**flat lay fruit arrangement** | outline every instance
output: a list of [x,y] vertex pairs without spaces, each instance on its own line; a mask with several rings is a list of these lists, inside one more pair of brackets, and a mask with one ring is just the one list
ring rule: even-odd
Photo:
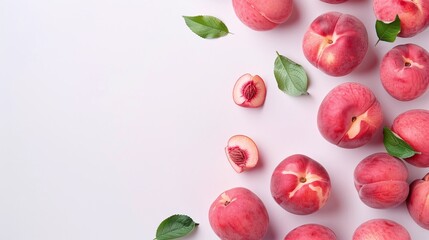
[[[308,61],[305,69],[302,62],[295,62],[282,48],[273,53],[271,73],[243,72],[238,76],[231,76],[230,102],[242,111],[262,110],[267,104],[271,104],[268,86],[278,86],[275,90],[293,99],[297,105],[301,99],[310,98],[312,83],[317,76],[306,74],[310,66],[327,81],[333,78],[336,83],[316,105],[313,119],[303,119],[302,124],[314,124],[314,135],[320,136],[337,151],[351,151],[367,147],[371,144],[380,146],[377,150],[353,163],[344,158],[339,161],[339,165],[354,164],[354,171],[349,173],[348,185],[355,190],[355,197],[363,206],[376,211],[391,211],[402,205],[404,221],[409,221],[428,233],[424,236],[413,236],[400,222],[389,219],[381,214],[377,217],[370,217],[349,233],[353,240],[388,240],[429,239],[429,62],[428,44],[414,43],[413,38],[429,30],[429,0],[369,0],[365,1],[376,20],[370,28],[363,23],[359,13],[342,12],[341,5],[355,0],[316,0],[334,9],[308,20],[308,26],[298,43],[287,43],[294,48],[299,47],[304,59]],[[226,186],[223,192],[213,192],[213,202],[204,209],[210,226],[201,224],[198,220],[184,214],[174,215],[162,222],[156,232],[156,239],[172,239],[191,236],[197,228],[211,228],[214,237],[227,240],[294,239],[334,240],[339,239],[335,228],[312,220],[280,235],[269,234],[273,219],[267,205],[268,198],[263,198],[250,187],[242,184],[232,187]],[[336,186],[333,177],[338,173],[328,170],[324,162],[301,151],[273,160],[275,168],[270,169],[269,182],[266,186],[277,211],[284,211],[291,216],[301,219],[323,210],[330,200],[342,205],[341,193],[332,198]],[[230,6],[235,14],[235,19],[223,19],[207,14],[183,16],[183,31],[193,32],[195,37],[208,43],[239,34],[229,28],[228,22],[237,21],[242,28],[260,35],[268,35],[289,22],[296,11],[293,0],[232,0]],[[266,161],[272,161],[263,156],[267,146],[248,134],[232,134],[225,140],[224,161],[217,164],[226,164],[240,177],[257,170]],[[341,79],[354,73],[366,59],[374,56],[370,52],[385,43],[390,48],[376,64],[378,75],[371,77],[380,84],[383,95],[371,88],[362,80],[353,78]],[[409,109],[390,119],[389,109],[384,108],[382,96]],[[415,108],[414,101],[427,101],[426,108]],[[424,174],[414,175],[413,168],[428,172]],[[397,44],[398,39],[406,39],[407,43]],[[334,162],[336,152],[332,152],[330,157]],[[297,139],[301,136],[284,136]],[[368,36],[378,36],[374,40]],[[308,2],[309,8],[314,3]]]

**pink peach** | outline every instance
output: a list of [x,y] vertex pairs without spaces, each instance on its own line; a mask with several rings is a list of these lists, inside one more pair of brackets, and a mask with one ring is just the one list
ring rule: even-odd
[[311,24],[305,34],[303,39],[302,48],[305,56],[309,62],[317,68],[329,75],[334,76],[343,76],[352,72],[363,60],[368,49],[368,35],[365,26],[359,19],[354,16],[337,12],[328,12],[317,17]]
[[262,240],[268,230],[269,220],[268,213],[264,204],[258,196],[247,188],[237,187],[228,190],[220,194],[210,206],[209,215],[209,222],[213,230],[219,238],[226,240]]
[[373,93],[369,88],[359,83],[348,82],[339,85],[331,90],[324,98],[318,110],[317,121],[318,128],[321,134],[325,139],[334,144],[344,148],[356,148],[367,144],[380,129],[383,121],[383,116],[380,105]]
[[426,92],[429,86],[429,53],[423,48],[415,44],[404,44],[396,46],[384,55],[380,68],[380,78],[383,86],[388,93],[393,97],[401,101],[409,101],[417,98]]
[[424,179],[418,179],[413,181],[410,185],[410,192],[409,196],[407,200],[407,208],[410,215],[415,222],[421,227],[429,230],[429,173],[424,176]]
[[409,188],[407,181],[408,175],[408,171],[405,165],[402,161],[383,152],[370,155],[362,160],[356,167],[354,171],[354,178],[355,186],[361,200],[369,207],[381,209],[395,207],[404,202],[408,196]]
[[413,109],[402,113],[395,118],[392,125],[391,130],[411,146],[413,150],[417,152],[414,156],[403,159],[413,165],[419,167],[429,167],[429,110],[423,109]]
[[268,30],[272,29],[281,24],[287,21],[291,14],[293,10],[293,0],[232,0],[234,10],[237,16],[241,21],[243,23],[252,29],[260,31],[264,30]]
[[429,23],[429,1],[425,0],[373,0],[373,8],[376,18],[381,21],[388,23],[394,21],[398,14],[401,24],[401,30],[398,36],[403,37],[411,37],[423,31],[428,27]]
[[411,240],[409,233],[402,225],[394,221],[386,219],[373,219],[367,221],[363,223],[355,230],[352,239],[353,240],[407,240]]
[[292,213],[302,215],[310,214],[317,211],[325,205],[330,194],[331,186],[329,175],[323,166],[316,161],[302,154],[296,154],[288,157],[279,163],[272,174],[271,181],[271,193],[275,201],[285,210]]
[[337,239],[335,233],[329,228],[325,226],[318,224],[304,224],[292,230],[285,236],[284,240],[335,240]]

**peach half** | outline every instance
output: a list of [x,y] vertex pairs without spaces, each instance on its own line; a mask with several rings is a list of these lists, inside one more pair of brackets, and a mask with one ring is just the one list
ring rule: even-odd
[[254,141],[250,138],[244,135],[234,135],[229,139],[226,148],[225,146],[225,151],[227,158],[234,170],[238,173],[249,170],[253,168],[257,165],[259,158],[259,154],[257,146]]
[[239,78],[236,82],[233,89],[233,99],[236,104],[243,107],[251,108],[255,108],[260,107],[264,104],[266,96],[266,88],[265,83],[261,77],[257,75],[253,75],[246,73]]

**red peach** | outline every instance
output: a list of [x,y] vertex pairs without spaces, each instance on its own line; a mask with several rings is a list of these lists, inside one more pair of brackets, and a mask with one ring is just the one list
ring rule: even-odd
[[321,1],[332,4],[337,4],[342,3],[348,1],[346,0],[321,0]]
[[289,232],[285,237],[284,240],[335,240],[337,239],[335,233],[329,228],[325,226],[318,224],[306,224],[298,227]]
[[383,116],[380,104],[370,89],[362,84],[349,82],[339,85],[330,91],[323,100],[319,108],[317,119],[318,128],[323,137],[330,142],[344,148],[356,148],[367,144],[381,128],[383,120]]
[[407,199],[407,208],[410,215],[415,222],[421,227],[429,230],[429,173],[422,179],[418,179],[413,181],[410,185],[410,193]]
[[371,155],[363,159],[356,167],[354,171],[354,178],[355,186],[361,200],[369,207],[382,209],[383,208],[388,208],[395,207],[404,202],[408,196],[409,188],[407,181],[408,175],[408,170],[402,161],[385,153],[380,152]]
[[293,0],[232,0],[234,10],[237,16],[241,21],[243,23],[252,29],[260,31],[265,30],[269,30],[274,28],[280,24],[286,22],[290,16],[293,10]]
[[233,89],[233,99],[236,104],[243,107],[254,108],[260,107],[264,104],[266,96],[266,88],[265,83],[261,77],[257,75],[252,76],[252,75],[247,73],[241,76],[236,82]]
[[391,129],[395,133],[412,147],[418,153],[411,157],[403,159],[413,165],[419,167],[429,167],[429,110],[421,109],[412,109],[414,110],[409,110],[397,116],[394,120]]
[[380,78],[383,86],[388,93],[393,97],[401,101],[407,101],[415,99],[425,93],[429,86],[429,53],[423,48],[415,44],[404,44],[396,46],[384,55],[380,68]]
[[323,166],[316,161],[304,155],[296,154],[288,157],[279,163],[272,174],[271,181],[271,193],[275,201],[283,208],[287,211],[296,214],[303,215],[310,214],[317,211],[325,205],[330,194],[331,186],[329,175]]
[[401,24],[401,30],[398,36],[403,37],[411,37],[423,31],[428,27],[429,23],[429,1],[423,0],[380,0],[373,0],[373,8],[376,18],[381,21],[386,22],[393,22],[398,14]]
[[308,61],[317,68],[329,75],[334,76],[343,76],[348,74],[354,70],[363,60],[368,49],[368,35],[365,26],[359,19],[354,16],[337,12],[328,12],[317,17],[310,25],[304,36],[302,46],[304,54]]
[[268,213],[261,199],[254,193],[248,189],[241,187],[237,187],[228,190],[219,195],[211,205],[209,212],[209,222],[214,232],[223,240],[262,240],[268,230],[269,220]]
[[407,230],[403,226],[396,222],[391,220],[385,219],[373,219],[365,222],[360,225],[354,232],[352,240],[412,240]]

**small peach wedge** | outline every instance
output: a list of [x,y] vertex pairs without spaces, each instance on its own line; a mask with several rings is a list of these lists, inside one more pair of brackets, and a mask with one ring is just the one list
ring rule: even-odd
[[244,135],[234,135],[229,139],[225,150],[228,160],[235,171],[238,173],[249,170],[253,168],[257,165],[259,158],[259,154],[257,146],[254,141],[250,138]]
[[266,96],[266,88],[265,83],[261,77],[257,75],[253,75],[246,73],[239,78],[236,82],[233,89],[233,99],[236,104],[243,107],[252,108],[256,108],[261,106],[264,104]]

